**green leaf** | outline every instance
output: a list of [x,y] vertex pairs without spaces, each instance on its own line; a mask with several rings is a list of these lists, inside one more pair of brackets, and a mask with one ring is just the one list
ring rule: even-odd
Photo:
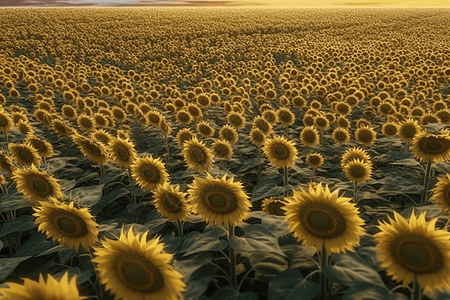
[[119,169],[109,172],[107,172],[104,176],[99,179],[99,184],[107,184],[113,181],[122,176],[125,176],[125,171],[121,169]]
[[100,200],[94,205],[93,205],[90,213],[95,214],[101,211],[101,210],[112,202],[128,194],[129,190],[124,187],[118,187],[109,193],[109,194],[101,196]]
[[160,216],[156,209],[151,211],[147,217],[147,218],[144,225],[148,227],[149,233],[156,233],[158,232],[164,227],[168,220]]
[[413,158],[406,158],[408,159],[402,159],[394,162],[389,163],[393,165],[410,166],[417,166],[421,164],[415,159]]
[[239,293],[235,288],[229,285],[227,286],[223,286],[212,295],[212,299],[219,300],[258,300],[258,296],[254,292],[248,291],[243,293]]
[[10,258],[6,258],[0,259],[0,280],[5,280],[16,268],[21,262],[26,260],[32,256],[26,256],[24,257]]
[[349,288],[344,295],[343,300],[362,300],[360,299],[369,300],[384,300],[389,299],[390,295],[389,294],[389,290],[384,286],[375,285],[368,282],[361,282],[354,285]]
[[198,297],[203,295],[208,288],[210,283],[213,279],[213,278],[217,271],[217,267],[212,264],[208,264],[202,266],[196,270],[194,272],[190,277],[188,282],[186,282],[187,287],[183,294],[186,300],[191,299],[199,299]]
[[279,241],[280,247],[287,256],[287,260],[289,263],[290,268],[316,268],[313,258],[316,252],[316,248],[302,245],[297,243],[296,238],[292,237],[287,237],[289,238],[284,238]]
[[2,237],[8,234],[32,229],[36,227],[36,225],[33,221],[34,217],[30,215],[22,215],[11,221],[7,221],[7,222],[3,224],[2,229],[1,227],[0,237]]
[[281,256],[277,254],[269,253],[257,252],[253,252],[248,255],[250,264],[257,274],[263,276],[268,277],[272,277],[284,271],[289,268],[289,263]]
[[69,281],[71,280],[73,276],[76,276],[76,284],[79,285],[89,280],[92,275],[92,274],[91,270],[84,270],[82,273],[79,267],[71,267],[58,273],[53,276],[57,281],[60,281],[64,274],[68,272],[68,277]]
[[32,235],[22,246],[14,255],[13,257],[32,256],[45,251],[58,244],[57,243],[56,241],[47,240],[45,236],[42,233],[38,232]]
[[229,245],[237,251],[242,252],[262,252],[279,254],[281,256],[287,256],[282,252],[278,243],[278,239],[266,228],[259,224],[253,224],[245,227],[244,231],[245,233],[243,237],[233,236],[230,240]]
[[359,283],[368,283],[376,285],[383,287],[384,284],[379,274],[374,270],[368,266],[364,260],[360,258],[357,254],[348,252],[350,253],[339,253],[335,255],[334,261],[334,265],[326,266],[323,268],[323,272],[327,278],[336,283],[347,286],[352,286]]
[[[397,292],[393,292],[395,293],[390,293],[390,297],[389,300],[410,300],[410,298],[404,294]],[[441,299],[439,298],[435,300],[446,300],[450,299],[450,294],[447,294],[447,298]]]
[[[305,300],[313,299],[320,291],[320,285],[313,281],[304,281],[301,272],[297,269],[289,269],[280,273],[269,281],[268,298],[270,300],[296,300],[300,299]],[[301,296],[299,299],[299,294]]]
[[183,275],[183,280],[184,282],[188,282],[190,277],[191,277],[194,272],[201,267],[208,264],[212,264],[212,258],[209,252],[201,252],[191,257],[187,260],[175,260],[173,264],[174,264],[175,268]]
[[262,218],[261,219],[261,225],[268,229],[275,237],[279,238],[288,234],[291,232],[286,221],[286,220],[285,216],[266,215]]
[[193,254],[201,252],[210,251],[218,251],[226,249],[228,245],[227,241],[220,239],[221,230],[217,227],[215,227],[210,230],[203,233],[196,232],[196,231],[189,233],[184,241],[181,253],[182,252],[187,252],[182,256],[187,256]]
[[87,207],[91,207],[97,203],[101,199],[102,195],[103,184],[99,185],[91,186],[85,186],[73,189],[70,191],[72,199],[77,202],[78,202],[83,205],[81,206]]
[[9,194],[0,194],[0,213],[7,212],[14,210],[17,210],[21,208],[27,207],[31,207],[33,206],[32,202],[29,201],[25,198],[24,197],[22,193],[17,192],[17,189],[9,189]]
[[273,180],[275,179],[270,177],[265,177],[260,180],[260,182],[253,188],[252,192],[251,201],[252,202],[269,197],[275,195],[279,193],[279,189],[277,181]]

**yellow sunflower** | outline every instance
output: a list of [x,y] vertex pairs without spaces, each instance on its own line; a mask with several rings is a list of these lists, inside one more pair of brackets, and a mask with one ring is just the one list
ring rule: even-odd
[[97,265],[101,284],[105,284],[105,289],[115,295],[117,299],[129,300],[136,299],[148,300],[153,299],[158,299],[177,300],[182,298],[182,293],[185,289],[185,285],[182,280],[182,275],[175,269],[171,266],[171,260],[173,255],[163,252],[164,245],[159,242],[159,237],[147,241],[147,237],[148,231],[141,236],[133,234],[131,227],[126,235],[121,228],[120,240],[106,240],[102,242],[103,247],[94,248],[96,257],[91,260]]
[[108,152],[103,144],[95,140],[89,139],[79,134],[74,134],[72,137],[73,140],[77,145],[84,156],[93,162],[99,165],[106,165],[109,161]]
[[416,135],[413,140],[410,148],[415,157],[422,162],[427,161],[430,159],[434,162],[444,162],[450,160],[450,138],[449,134],[441,134],[437,135],[431,134],[427,134],[425,131]]
[[429,199],[441,209],[446,212],[450,214],[450,175],[446,173],[446,178],[444,177],[437,177],[438,181],[435,185],[435,187],[431,190],[433,193],[432,197]]
[[26,135],[34,132],[31,126],[28,122],[21,120],[19,120],[16,126],[19,133]]
[[179,185],[175,186],[168,183],[169,182],[165,182],[158,186],[154,192],[153,198],[154,200],[154,204],[158,212],[165,218],[173,222],[186,220],[190,215],[190,206],[186,199],[187,193],[181,192],[179,190]]
[[59,282],[50,275],[47,275],[47,280],[44,280],[42,273],[39,273],[39,278],[37,282],[27,278],[23,278],[23,284],[12,282],[5,282],[9,287],[0,288],[0,300],[35,300],[39,299],[54,300],[81,300],[89,298],[85,296],[80,296],[76,283],[76,276],[73,276],[69,281],[68,276],[69,272],[65,272]]
[[13,176],[13,172],[16,168],[12,161],[11,157],[7,155],[6,155],[0,151],[0,170],[6,172],[7,172],[8,176],[11,177]]
[[295,164],[297,157],[298,152],[293,142],[289,141],[284,137],[276,137],[269,139],[267,139],[265,145],[263,146],[263,150],[269,161],[278,168],[289,167]]
[[398,135],[400,139],[406,142],[411,142],[414,138],[415,135],[421,132],[420,127],[414,119],[409,118],[404,121],[404,122],[400,123],[398,130]]
[[31,146],[37,150],[38,154],[42,157],[48,158],[52,156],[54,152],[53,147],[51,143],[44,139],[41,139],[32,134],[31,134],[26,137],[25,142],[31,144]]
[[366,151],[360,148],[358,148],[354,147],[354,148],[347,149],[342,156],[341,161],[341,167],[344,168],[347,163],[353,160],[357,159],[361,160],[366,164],[370,164],[371,166],[371,162],[370,157]]
[[340,145],[342,145],[348,143],[350,139],[350,135],[348,131],[345,129],[341,127],[337,127],[333,132],[333,134],[332,134],[334,142]]
[[0,110],[0,131],[5,132],[10,132],[13,126],[14,125],[8,112],[4,111],[5,110]]
[[371,176],[372,171],[371,164],[366,163],[362,160],[358,159],[354,159],[345,164],[343,168],[345,175],[349,181],[354,182],[361,183],[367,181]]
[[20,164],[22,165],[29,166],[33,164],[37,166],[41,165],[41,159],[37,150],[29,143],[18,144],[14,143],[10,143],[8,146],[11,156],[15,162]]
[[127,118],[126,113],[123,109],[117,106],[113,106],[111,112],[113,117],[115,121],[120,122],[125,122]]
[[107,150],[110,154],[111,159],[112,158],[113,162],[121,168],[129,168],[134,162],[137,157],[137,153],[132,142],[131,143],[128,139],[114,138],[109,142],[111,143],[107,146]]
[[219,226],[223,224],[228,225],[238,225],[243,220],[249,217],[252,205],[244,191],[241,182],[233,182],[233,178],[226,179],[226,174],[221,178],[214,178],[208,173],[206,178],[195,177],[193,183],[188,185],[189,189],[188,192],[190,201],[193,206],[193,210],[195,214],[200,214],[208,224],[215,224]]
[[159,111],[152,109],[145,115],[149,123],[153,126],[158,127],[163,117],[160,113]]
[[265,110],[267,111],[262,112],[262,116],[269,124],[273,125],[277,123],[278,122],[278,118],[276,112],[271,109],[269,110]]
[[380,222],[379,228],[381,232],[375,234],[374,237],[378,243],[376,247],[378,255],[378,260],[381,261],[381,267],[385,268],[388,275],[398,282],[402,282],[403,286],[407,286],[416,276],[419,285],[427,292],[434,290],[446,290],[450,289],[450,283],[447,279],[450,272],[450,233],[443,230],[435,230],[436,217],[427,223],[425,219],[425,212],[416,217],[413,209],[409,222],[394,210],[394,219],[388,218],[390,224]]
[[252,128],[249,134],[251,142],[255,145],[259,147],[263,146],[266,142],[266,137],[260,130],[256,128]]
[[176,115],[176,121],[181,124],[185,124],[186,125],[191,123],[193,118],[192,117],[192,116],[188,111],[184,110],[179,110]]
[[213,152],[214,156],[220,158],[228,160],[232,158],[233,152],[233,150],[230,144],[226,141],[220,140],[216,140],[211,146],[212,154]]
[[213,137],[215,131],[214,129],[209,123],[205,121],[202,121],[197,124],[197,132],[202,136],[206,138]]
[[324,160],[323,156],[319,153],[311,153],[306,155],[306,161],[309,167],[313,169],[316,169],[322,166],[324,162]]
[[68,203],[70,204],[62,203],[51,197],[48,199],[53,202],[40,201],[40,206],[35,206],[34,209],[37,212],[32,215],[36,217],[35,223],[39,224],[38,230],[44,233],[49,238],[51,237],[53,241],[57,240],[60,244],[69,248],[73,248],[77,252],[80,246],[87,250],[93,247],[94,243],[97,241],[98,229],[98,224],[93,220],[88,208],[78,208],[74,207],[74,202]]
[[337,123],[338,127],[344,128],[344,129],[348,130],[350,128],[350,124],[349,120],[342,116],[339,116],[337,120]]
[[329,127],[329,122],[327,118],[324,116],[321,115],[314,117],[314,126],[321,131],[324,131],[328,129]]
[[283,209],[285,205],[285,201],[278,199],[274,199],[268,198],[270,199],[264,199],[262,202],[262,206],[261,204],[262,211],[269,215],[284,216],[285,214],[285,210]]
[[180,129],[177,134],[176,137],[178,144],[182,147],[186,141],[188,141],[192,139],[196,135],[188,128],[183,128],[185,129]]
[[44,171],[40,171],[32,164],[30,168],[18,169],[13,172],[12,178],[16,183],[18,192],[23,193],[25,197],[36,205],[38,205],[40,201],[47,201],[51,197],[60,199],[63,195],[60,189],[60,186],[57,180]]
[[373,129],[372,127],[364,126],[360,126],[355,132],[355,138],[357,142],[361,144],[365,147],[369,147],[375,143],[376,137],[376,133]]
[[311,183],[309,187],[309,192],[302,189],[300,191],[294,190],[293,197],[287,199],[287,203],[284,207],[288,228],[294,232],[294,236],[306,246],[312,246],[319,250],[324,246],[327,254],[343,252],[347,250],[354,251],[353,247],[359,244],[359,236],[365,233],[363,228],[364,222],[359,216],[359,212],[354,203],[351,203],[351,198],[340,197],[335,193],[331,193],[327,185],[324,190],[321,184],[317,184],[314,189]]
[[387,122],[382,125],[382,133],[387,137],[396,135],[398,132],[399,127],[397,123],[393,122]]
[[62,107],[61,112],[62,116],[66,119],[71,120],[77,119],[78,116],[77,113],[76,109],[70,105],[64,104]]
[[106,132],[102,129],[98,129],[91,133],[91,138],[92,138],[100,142],[105,145],[108,145],[109,143],[113,138],[108,132]]
[[219,132],[219,136],[221,139],[226,141],[233,145],[237,143],[239,136],[238,138],[238,134],[235,128],[227,124],[226,124],[224,125],[223,125]]
[[94,119],[87,115],[83,114],[77,117],[77,123],[80,129],[84,131],[91,132],[95,130],[96,125],[94,121]]
[[240,113],[232,112],[227,115],[227,120],[228,124],[232,126],[237,130],[244,128],[246,123],[245,124],[245,119]]
[[201,173],[205,171],[209,171],[213,166],[213,155],[209,149],[200,141],[199,142],[195,136],[190,140],[185,142],[183,146],[183,153],[184,159],[188,166],[188,168],[192,169],[196,172]]
[[132,177],[136,180],[137,184],[142,188],[151,191],[158,187],[158,185],[162,184],[168,180],[169,176],[165,168],[164,164],[159,158],[155,159],[150,156],[142,158],[137,158],[134,162],[130,167]]
[[308,147],[312,147],[318,145],[320,141],[320,139],[318,131],[312,126],[305,126],[300,133],[300,137],[301,141],[304,145]]
[[288,109],[282,107],[277,110],[277,118],[278,122],[285,126],[287,126],[291,125],[295,122],[295,118],[294,114]]

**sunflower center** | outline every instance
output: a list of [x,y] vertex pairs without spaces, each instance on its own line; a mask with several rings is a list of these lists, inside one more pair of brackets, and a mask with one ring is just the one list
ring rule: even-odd
[[310,203],[301,208],[300,215],[304,223],[305,229],[313,235],[318,238],[325,239],[330,239],[335,238],[340,236],[344,233],[346,228],[346,224],[344,219],[340,213],[333,207],[329,205],[321,203]]
[[280,120],[284,122],[290,122],[291,120],[292,119],[290,114],[286,112],[281,112],[279,116]]
[[59,231],[66,235],[73,237],[80,237],[88,235],[88,230],[85,221],[80,217],[71,213],[67,212],[61,212],[54,217],[56,225]]
[[323,119],[317,119],[316,122],[317,126],[321,127],[325,127],[326,125],[326,121]]
[[315,141],[316,139],[316,134],[315,136],[314,132],[308,131],[309,132],[305,132],[304,137],[305,140],[309,143],[311,143]]
[[7,119],[2,115],[0,115],[0,126],[2,127],[6,127],[8,124]]
[[145,258],[137,254],[131,253],[125,253],[118,257],[117,260],[118,273],[121,278],[128,287],[136,291],[146,294],[155,292],[164,287],[164,278],[158,268]]
[[160,122],[160,118],[156,115],[150,115],[150,116],[149,118],[152,123],[158,123]]
[[96,156],[102,156],[100,149],[100,148],[93,144],[94,143],[89,142],[87,143],[85,144],[87,145],[85,145],[88,150],[92,154]]
[[219,145],[216,147],[216,151],[218,155],[219,156],[225,156],[229,153],[228,148],[224,145]]
[[160,178],[158,170],[154,167],[150,165],[147,165],[143,167],[142,172],[143,177],[145,177],[145,180],[149,182],[159,182]]
[[372,136],[372,134],[368,131],[361,131],[359,134],[359,139],[364,142],[369,142],[371,140]]
[[344,141],[346,139],[346,135],[342,132],[337,132],[336,137],[336,139],[340,141]]
[[170,194],[168,195],[167,195],[164,202],[166,206],[166,209],[173,213],[178,213],[182,210],[181,201],[175,196]]
[[189,120],[189,116],[186,114],[182,113],[178,115],[180,116],[179,117],[180,121],[184,122],[188,122]]
[[425,137],[427,138],[422,138],[419,142],[419,148],[424,152],[428,154],[440,154],[446,152],[450,147],[450,141],[449,141],[445,139],[440,139],[436,137]]
[[124,160],[128,160],[129,156],[129,153],[127,149],[121,147],[119,148],[118,148],[116,152],[120,159]]
[[35,190],[35,192],[42,194],[47,194],[49,186],[47,182],[41,179],[36,179],[32,181],[32,185]]
[[84,127],[88,128],[92,127],[92,122],[88,119],[82,119],[81,123]]
[[195,149],[193,150],[192,151],[192,157],[197,163],[202,164],[206,162],[206,157],[204,152],[200,149]]
[[64,218],[62,218],[59,219],[58,223],[60,227],[61,230],[65,232],[69,232],[71,233],[75,231],[76,229],[76,225],[71,219],[62,217]]
[[273,207],[273,214],[279,216],[283,216],[285,215],[285,211],[282,208],[283,204],[278,204]]
[[260,130],[264,132],[268,131],[268,126],[265,122],[261,121],[257,123],[257,126]]
[[208,209],[214,213],[221,214],[229,214],[233,212],[237,209],[237,198],[235,194],[226,188],[219,186],[212,186],[204,192],[205,194],[205,204],[208,208]]
[[309,158],[309,162],[314,165],[316,165],[320,163],[320,158],[317,156],[310,156]]
[[360,178],[364,176],[365,174],[365,169],[361,166],[352,166],[350,169],[350,174],[355,178]]
[[413,137],[416,133],[416,128],[413,126],[406,126],[404,127],[403,127],[402,131],[403,135],[409,138]]
[[200,132],[201,132],[206,135],[209,135],[211,133],[211,129],[207,126],[201,126],[200,128]]
[[275,155],[277,159],[285,159],[289,156],[289,152],[287,148],[283,145],[276,145],[273,150],[273,152]]
[[439,249],[429,240],[420,236],[408,235],[404,235],[395,240],[392,244],[392,252],[395,259],[402,267],[415,274],[427,274],[434,273],[440,270],[444,264],[443,257]]

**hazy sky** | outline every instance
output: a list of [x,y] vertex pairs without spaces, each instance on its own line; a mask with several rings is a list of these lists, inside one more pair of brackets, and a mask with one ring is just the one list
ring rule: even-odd
[[188,0],[184,1],[180,0],[0,0],[0,7],[13,6],[74,6],[88,6],[92,5],[101,6],[113,6],[117,5],[122,6],[132,6],[149,5],[156,6],[301,6],[340,6],[371,7],[390,6],[388,7],[409,6],[450,6],[450,0],[216,0]]

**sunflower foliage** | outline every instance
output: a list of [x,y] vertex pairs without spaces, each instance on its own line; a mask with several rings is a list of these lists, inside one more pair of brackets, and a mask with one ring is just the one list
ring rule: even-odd
[[[415,10],[383,10],[382,15],[355,9],[331,14],[325,10],[256,10],[234,7],[187,10],[89,9],[89,13],[55,8],[30,11],[7,8],[0,10],[3,27],[0,63],[0,299],[28,300],[115,299],[252,299],[273,300],[300,299],[388,299],[450,299],[449,269],[450,157],[450,69],[444,28],[450,27],[445,8],[427,13]],[[348,21],[357,24],[348,31]],[[122,26],[126,31],[111,30]]]

